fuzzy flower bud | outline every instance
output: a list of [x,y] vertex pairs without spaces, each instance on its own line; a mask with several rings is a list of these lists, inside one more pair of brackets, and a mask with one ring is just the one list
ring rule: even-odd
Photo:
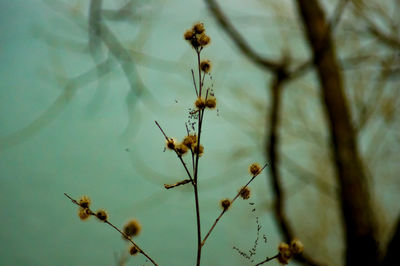
[[203,98],[199,97],[195,102],[195,106],[199,109],[204,109],[205,107],[205,100]]
[[205,103],[205,105],[207,108],[214,109],[216,106],[216,98],[214,97],[211,97],[207,98],[207,99]]
[[175,150],[175,148],[177,144],[176,145],[176,140],[172,138],[168,138],[170,139],[166,140],[166,146],[168,149]]
[[209,36],[205,34],[201,34],[199,38],[198,37],[198,42],[201,46],[205,46],[209,44],[211,40]]
[[188,149],[188,147],[182,143],[178,144],[176,147],[176,151],[179,155],[183,155],[187,153]]
[[291,252],[295,255],[300,254],[302,253],[304,249],[304,245],[302,243],[299,239],[294,239],[291,241],[290,248]]
[[89,209],[80,207],[78,213],[79,218],[83,221],[88,220],[86,219],[90,218],[90,213]]
[[249,188],[247,187],[242,187],[240,191],[240,197],[244,199],[245,200],[249,199],[250,197],[251,192]]
[[193,151],[194,153],[199,155],[200,158],[202,156],[204,152],[204,148],[203,145],[199,144],[201,145],[199,147],[197,143],[193,145]]
[[197,141],[197,136],[195,135],[188,135],[183,139],[182,143],[189,148],[191,148]]
[[283,242],[279,244],[278,249],[279,253],[278,260],[281,264],[288,264],[288,262],[292,256],[292,254],[289,245],[287,243],[283,243]]
[[82,196],[79,201],[79,205],[83,208],[88,208],[90,205],[91,201],[89,197],[87,196]]
[[105,222],[107,220],[108,216],[107,212],[104,210],[99,210],[96,212],[96,216],[100,221],[104,221]]
[[198,34],[200,34],[204,32],[205,30],[204,24],[202,23],[197,23],[193,26],[193,30]]
[[228,210],[231,205],[231,201],[228,199],[224,199],[220,201],[220,206],[222,207],[224,211]]
[[141,229],[141,226],[137,220],[133,219],[129,221],[124,225],[123,232],[128,236],[133,237],[131,236],[136,236],[140,233]]
[[130,255],[137,255],[139,251],[137,247],[133,245],[132,245],[129,251]]
[[192,30],[187,30],[184,34],[184,39],[186,40],[190,40],[192,39],[194,35]]
[[261,170],[261,168],[259,164],[258,163],[255,163],[251,164],[249,168],[249,172],[254,176],[259,174]]
[[200,64],[200,68],[203,72],[208,73],[211,69],[211,61],[209,60],[203,60]]

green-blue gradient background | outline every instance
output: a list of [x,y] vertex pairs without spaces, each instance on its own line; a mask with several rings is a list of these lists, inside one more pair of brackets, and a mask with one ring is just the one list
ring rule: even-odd
[[[204,21],[213,43],[203,51],[204,56],[214,61],[213,80],[219,109],[206,113],[203,135],[205,154],[201,159],[200,180],[200,194],[203,232],[207,231],[219,212],[218,202],[221,198],[232,197],[239,187],[248,180],[247,166],[254,161],[264,163],[264,133],[268,94],[265,86],[270,77],[243,58],[211,18],[202,1],[151,1],[137,4],[137,18],[130,22],[112,22],[106,23],[126,47],[169,62],[160,71],[154,62],[136,64],[138,75],[145,85],[147,92],[134,103],[133,130],[126,132],[129,119],[126,101],[129,86],[118,62],[114,60],[110,73],[81,87],[70,97],[63,98],[57,105],[53,104],[64,91],[67,80],[94,68],[93,60],[84,48],[87,43],[87,29],[81,26],[87,22],[88,1],[68,1],[77,11],[76,17],[68,17],[50,7],[58,1],[22,0],[8,1],[0,0],[0,206],[1,213],[0,232],[0,265],[115,265],[114,254],[126,251],[126,244],[113,229],[92,219],[83,223],[77,216],[77,208],[62,194],[65,192],[76,198],[82,195],[89,195],[95,208],[105,208],[109,213],[111,222],[120,227],[130,218],[136,218],[141,222],[143,229],[136,242],[161,265],[193,265],[196,254],[196,226],[193,194],[190,186],[167,191],[163,187],[163,183],[173,183],[185,178],[185,173],[175,155],[164,151],[164,138],[153,122],[158,121],[169,135],[181,139],[185,134],[184,123],[195,98],[189,69],[195,67],[195,54],[182,38],[182,33],[196,21]],[[253,196],[249,202],[255,202],[256,212],[246,201],[238,201],[218,225],[203,250],[202,265],[250,265],[231,247],[236,246],[246,251],[251,248],[256,236],[256,216],[262,226],[256,261],[275,254],[280,238],[270,210],[271,194],[266,175],[261,175],[252,185]],[[293,48],[298,57],[307,58],[308,52],[300,31],[290,33],[290,44],[281,38],[279,24],[273,20],[263,4],[253,1],[244,4],[239,1],[230,1],[231,6],[226,10],[239,25],[258,51],[277,58],[285,43]],[[302,211],[301,192],[293,197],[292,213],[299,215],[311,229],[314,222]],[[304,147],[288,137],[289,146],[283,148],[297,158],[300,164],[308,162],[301,152]],[[46,112],[51,106],[55,109],[24,135],[11,139],[7,137],[22,129]],[[340,254],[341,229],[337,229],[330,236],[332,248]],[[306,111],[312,113],[312,119],[320,129],[324,127],[322,113]],[[385,187],[387,202],[391,202],[399,187]],[[305,190],[311,201],[322,197],[307,185]],[[124,1],[103,1],[106,8],[117,9]],[[142,255],[129,260],[128,265],[142,265],[146,262]],[[136,38],[142,25],[148,26],[148,36]],[[304,100],[309,105],[318,107],[318,98]],[[59,47],[54,41],[45,42],[53,35],[61,38]],[[265,26],[256,28],[251,26],[258,20]],[[298,186],[297,181],[287,180],[286,185]],[[76,49],[67,42],[62,40],[69,40],[77,44]],[[255,108],[251,100],[257,100],[261,105]],[[269,241],[265,244],[261,239],[264,233]],[[332,223],[341,224],[337,216]],[[284,96],[289,100],[299,95]],[[313,75],[307,79],[313,85]],[[140,44],[141,38],[145,40],[144,46]],[[326,212],[338,213],[328,208]],[[245,17],[238,13],[245,10]],[[294,18],[294,10],[288,17]]]
[[[66,192],[75,197],[86,194],[92,198],[94,208],[106,208],[112,222],[120,226],[128,219],[134,217],[140,220],[143,230],[137,241],[160,265],[190,265],[195,258],[196,247],[194,200],[190,189],[164,190],[163,183],[172,183],[184,177],[184,171],[174,155],[163,151],[164,139],[153,122],[156,118],[167,132],[180,138],[184,136],[184,123],[187,119],[187,110],[195,99],[189,71],[194,64],[194,53],[181,37],[184,30],[197,20],[205,20],[207,26],[211,24],[201,2],[167,2],[140,4],[145,16],[140,18],[144,23],[152,22],[151,37],[143,48],[148,54],[173,61],[185,56],[176,72],[165,73],[139,66],[138,70],[148,89],[153,93],[158,103],[139,101],[136,107],[135,132],[129,136],[122,136],[128,122],[125,99],[129,87],[117,63],[111,72],[100,80],[104,95],[101,103],[96,103],[96,81],[80,88],[56,117],[45,119],[48,123],[33,132],[22,142],[2,150],[0,155],[1,193],[0,265],[114,265],[114,252],[122,253],[126,247],[117,232],[93,219],[82,223],[77,216],[77,208],[62,194]],[[84,45],[87,40],[85,32],[41,1],[0,1],[0,32],[0,115],[1,135],[6,136],[23,128],[45,112],[63,91],[65,81],[56,79],[57,73],[65,78],[74,77],[94,67],[93,61],[87,53],[80,54],[47,46],[40,36],[44,32],[79,41]],[[207,154],[202,159],[201,178],[205,185],[201,187],[201,203],[204,232],[218,213],[219,198],[232,196],[240,184],[248,179],[246,164],[255,160],[263,162],[261,146],[238,168],[236,163],[222,158],[230,156],[232,141],[243,142],[243,137],[223,117],[224,111],[221,106],[219,118],[214,111],[206,115],[203,139]],[[256,233],[255,215],[247,203],[239,202],[230,214],[226,216],[210,238],[203,255],[204,265],[229,265],[242,259],[231,247],[236,245],[244,249],[250,248]],[[223,48],[214,26],[208,29],[214,43],[204,54],[221,58],[235,52]],[[276,249],[269,218],[262,216],[263,230],[271,244],[259,245],[263,252],[259,260]],[[130,39],[138,32],[134,24],[121,23],[116,25],[118,37]],[[261,178],[254,183],[263,194],[266,190],[265,179]],[[142,265],[145,259],[138,255],[130,261],[130,265]],[[137,170],[137,164],[151,168],[154,173]],[[145,10],[159,6],[157,15]],[[83,13],[87,11],[87,4],[82,0]],[[216,92],[218,96],[224,94],[223,90],[218,88]],[[110,0],[104,3],[116,7]]]

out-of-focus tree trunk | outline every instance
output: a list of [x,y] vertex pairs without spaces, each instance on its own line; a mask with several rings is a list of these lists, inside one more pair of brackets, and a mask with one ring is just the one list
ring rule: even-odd
[[374,265],[378,264],[377,243],[374,235],[375,226],[367,180],[358,150],[347,99],[344,93],[344,87],[330,30],[323,11],[318,0],[297,0],[298,9],[301,16],[313,55],[314,61],[320,84],[323,103],[328,120],[330,132],[330,139],[340,192],[341,206],[346,237],[346,265]]

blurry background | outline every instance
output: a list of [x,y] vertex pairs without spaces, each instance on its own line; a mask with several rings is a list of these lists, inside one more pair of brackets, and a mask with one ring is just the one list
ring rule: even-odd
[[[270,88],[276,73],[260,66],[232,41],[232,33],[225,31],[205,2],[168,0],[162,1],[99,1],[19,0],[0,2],[0,206],[2,210],[0,236],[0,265],[116,265],[128,248],[116,231],[92,219],[81,223],[77,216],[77,208],[63,195],[64,191],[76,198],[86,194],[93,200],[93,209],[106,208],[114,225],[122,226],[129,218],[137,218],[142,224],[142,233],[137,238],[138,244],[161,265],[193,265],[196,257],[196,236],[194,198],[190,185],[165,191],[163,184],[176,182],[185,178],[185,172],[174,154],[164,150],[164,139],[154,122],[158,121],[168,135],[181,139],[186,133],[184,124],[195,99],[190,70],[196,66],[195,52],[183,39],[183,32],[198,21],[204,22],[212,43],[201,54],[213,62],[212,79],[206,83],[214,88],[218,102],[217,110],[206,113],[202,141],[205,147],[200,170],[200,194],[203,232],[207,231],[219,212],[219,200],[233,195],[248,179],[247,166],[253,162],[271,162],[268,153],[268,135],[271,128],[272,97]],[[236,1],[221,1],[220,9],[256,54],[286,65],[290,71],[303,66],[297,77],[283,84],[278,131],[280,185],[284,201],[283,210],[294,235],[304,242],[307,253],[316,263],[326,265],[343,265],[345,260],[346,244],[329,130],[317,76],[310,60],[312,56],[295,1]],[[381,254],[386,254],[386,244],[392,239],[400,211],[399,144],[399,93],[399,5],[397,1],[356,0],[348,1],[320,1],[330,24],[343,79],[345,96],[349,107],[375,218],[376,237]],[[234,246],[245,252],[252,248],[257,236],[257,220],[261,227],[254,263],[276,254],[277,245],[287,237],[275,213],[276,192],[271,185],[271,173],[268,169],[251,184],[253,194],[249,201],[238,201],[217,226],[203,250],[202,265],[254,265],[235,251]],[[143,256],[130,257],[126,265],[147,265]]]

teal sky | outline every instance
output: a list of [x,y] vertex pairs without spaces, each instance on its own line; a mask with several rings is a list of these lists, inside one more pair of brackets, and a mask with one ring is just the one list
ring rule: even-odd
[[[47,45],[45,40],[47,34],[69,39],[84,47],[87,41],[84,29],[77,27],[78,18],[69,19],[53,10],[44,1],[0,1],[0,102],[0,132],[2,149],[0,153],[0,204],[3,211],[0,234],[0,265],[114,265],[114,253],[124,252],[126,247],[118,233],[93,219],[82,223],[77,216],[77,208],[62,194],[66,192],[75,197],[88,194],[92,199],[94,208],[105,208],[110,212],[110,221],[120,226],[130,218],[137,218],[144,228],[137,242],[162,265],[188,265],[195,259],[195,226],[193,196],[188,189],[164,190],[163,184],[175,182],[184,177],[184,172],[174,155],[163,151],[164,139],[153,122],[156,118],[168,133],[180,138],[185,135],[184,123],[187,119],[187,110],[194,100],[194,91],[191,85],[190,69],[194,64],[194,54],[181,37],[184,30],[197,20],[205,20],[214,44],[204,53],[222,59],[233,52],[222,48],[226,43],[217,45],[221,37],[216,36],[217,28],[210,23],[202,3],[193,2],[182,5],[176,1],[139,5],[144,17],[132,23],[109,24],[121,40],[133,40],[138,31],[137,25],[151,22],[150,36],[142,50],[154,57],[172,61],[180,61],[176,70],[161,72],[145,66],[137,66],[140,77],[158,102],[139,99],[135,109],[133,133],[123,135],[128,123],[126,96],[129,88],[119,66],[114,62],[111,72],[97,82],[95,78],[88,84],[79,88],[70,99],[53,104],[63,92],[67,79],[75,77],[94,67],[93,61],[88,54],[69,51],[67,45],[56,47]],[[247,164],[253,161],[263,161],[262,150],[254,149],[252,157],[238,163],[230,160],[231,140],[244,142],[244,136],[224,117],[224,110],[220,108],[218,117],[216,111],[208,114],[203,136],[207,152],[200,172],[204,175],[204,186],[201,190],[201,205],[204,231],[209,227],[219,212],[218,199],[232,196],[247,179]],[[266,234],[271,244],[259,245],[263,251],[275,252],[275,236],[269,233],[270,219],[261,213],[251,213],[252,207],[246,202],[239,202],[214,233],[204,251],[204,265],[232,263],[241,264],[241,258],[231,247],[235,245],[248,250],[256,236],[256,216],[261,216],[263,224],[262,232]],[[141,265],[146,261],[139,256],[130,260],[129,265]],[[262,187],[261,193],[265,192],[266,182],[261,177],[254,185]],[[81,10],[86,13],[87,7],[82,1]],[[215,87],[220,82],[215,71]],[[217,88],[217,95],[225,93]],[[257,258],[262,260],[266,253]],[[35,122],[38,117],[44,118]],[[33,122],[33,126],[25,128]],[[46,112],[52,106],[52,111]]]
[[[175,155],[164,151],[164,138],[153,122],[158,121],[171,137],[182,138],[185,134],[184,124],[195,99],[190,71],[195,65],[195,53],[182,38],[182,33],[196,21],[204,21],[212,43],[202,54],[213,61],[212,83],[218,100],[218,109],[206,114],[203,139],[205,150],[200,169],[200,194],[203,232],[207,230],[219,213],[219,199],[234,196],[239,187],[248,180],[247,166],[254,161],[264,164],[264,137],[268,95],[266,85],[270,77],[243,58],[208,13],[202,1],[136,1],[137,13],[132,21],[111,21],[106,24],[130,52],[135,60],[134,80],[143,82],[145,93],[140,97],[130,95],[128,82],[118,62],[112,58],[109,71],[98,79],[94,70],[95,63],[87,51],[87,1],[68,1],[72,9],[64,7],[57,9],[59,1],[20,0],[10,1],[0,0],[0,208],[3,212],[0,224],[0,265],[115,265],[115,255],[126,251],[126,245],[117,232],[94,219],[83,222],[77,218],[77,208],[62,194],[67,193],[76,198],[86,194],[93,200],[93,209],[104,208],[109,212],[111,222],[120,227],[131,218],[137,218],[142,224],[142,232],[137,238],[137,243],[161,265],[193,265],[196,253],[196,231],[193,193],[189,187],[166,191],[162,184],[176,182],[185,178],[185,173]],[[274,224],[271,209],[271,192],[265,174],[252,184],[254,206],[238,200],[213,233],[203,252],[203,265],[249,265],[232,247],[250,250],[256,237],[257,218],[262,226],[261,231],[268,239],[266,244],[260,239],[255,262],[274,255],[281,236]],[[307,58],[308,52],[300,31],[291,23],[296,17],[290,4],[282,21],[272,20],[273,10],[268,10],[262,2],[254,1],[244,7],[240,1],[230,1],[225,10],[238,25],[257,51],[277,59],[285,47],[291,48],[297,60]],[[320,208],[309,203],[317,200],[329,207],[319,219],[337,225],[341,220],[329,218],[338,214],[331,196],[320,195],[316,189],[296,179],[285,169],[283,174],[288,177],[284,183],[287,188],[298,188],[299,193],[291,195],[290,216],[295,220],[299,216],[299,236],[312,227],[321,224],[321,220],[310,220],[303,206]],[[298,83],[288,85],[283,123],[297,123],[290,121],[296,104],[306,106],[307,121],[317,130],[321,129],[322,142],[327,140],[322,113],[315,111],[319,104],[313,75],[309,75]],[[283,151],[300,164],[321,165],[329,155],[326,147],[302,142],[284,133]],[[384,181],[377,191],[389,209],[400,187]],[[341,253],[341,229],[332,229],[325,239],[331,239],[335,255]],[[68,81],[89,72],[93,74],[84,76],[83,83],[68,93]],[[331,169],[312,168],[319,170],[334,191]],[[149,265],[141,255],[130,259],[128,265]],[[115,9],[127,1],[104,1],[104,8]],[[310,97],[302,97],[292,88],[303,88]],[[395,166],[380,170],[392,178]],[[388,220],[396,214],[395,209],[387,213]],[[260,20],[266,26],[253,27]],[[316,150],[320,157],[312,157]],[[313,240],[304,239],[305,244]]]

